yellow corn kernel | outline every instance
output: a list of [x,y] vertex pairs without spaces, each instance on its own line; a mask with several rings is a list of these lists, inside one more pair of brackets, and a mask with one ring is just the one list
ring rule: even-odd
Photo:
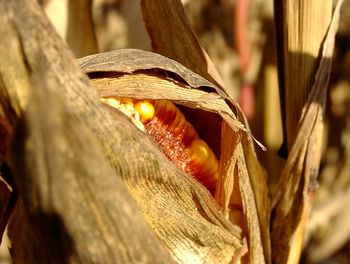
[[148,101],[144,100],[140,100],[142,101],[137,101],[134,106],[136,111],[139,113],[141,120],[142,124],[143,123],[150,121],[154,117],[155,113],[155,109],[153,105],[153,104]]
[[197,133],[191,124],[187,121],[185,117],[181,112],[176,106],[175,104],[170,101],[166,100],[160,100],[155,102],[155,117],[157,117],[159,121],[161,121],[176,138],[187,147],[195,138],[199,138]]
[[176,129],[179,125],[181,121],[186,121],[186,120],[182,113],[177,109],[176,110],[176,114],[174,120],[173,119],[171,123],[170,123],[168,127],[169,131],[175,131]]
[[199,164],[204,164],[202,163],[206,162],[209,157],[209,146],[202,140],[198,138],[191,142],[191,144],[188,149],[189,149],[190,156],[191,160]]
[[191,162],[190,162],[193,173],[195,177],[201,181],[216,182],[218,175],[218,162],[215,155],[206,142],[196,137],[191,143],[188,148],[188,151],[190,156]]
[[178,138],[180,138],[181,142],[187,147],[192,143],[192,141],[198,138],[200,138],[199,137],[196,131],[192,125],[188,122],[186,122],[186,124],[179,135]]
[[173,122],[177,115],[177,110],[178,110],[174,104],[170,101],[164,100],[158,100],[160,101],[156,101],[156,106],[155,104],[156,110],[155,116],[166,126],[168,127]]
[[123,98],[113,97],[111,98],[101,98],[101,101],[119,110],[129,117],[132,121],[140,130],[145,131],[145,127],[144,124],[155,118],[172,134],[173,138],[183,146],[190,160],[187,160],[185,166],[190,166],[186,170],[206,187],[211,191],[215,190],[216,185],[218,178],[218,162],[214,153],[205,141],[201,140],[194,127],[187,121],[185,117],[175,104],[170,101],[166,100],[151,101],[145,100],[136,100],[129,98]]
[[169,127],[169,129],[173,134],[176,137],[184,130],[188,122],[187,121],[184,117],[185,116],[180,117],[182,116],[178,115],[177,118],[176,117],[174,121]]

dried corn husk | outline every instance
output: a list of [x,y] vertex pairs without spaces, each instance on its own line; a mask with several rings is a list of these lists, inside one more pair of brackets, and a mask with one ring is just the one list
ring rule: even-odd
[[[92,260],[98,263],[113,263],[117,260],[126,263],[136,263],[146,259],[153,263],[172,263],[171,259],[164,248],[165,241],[160,242],[150,230],[138,208],[142,209],[159,236],[167,238],[167,246],[175,259],[182,262],[237,263],[247,249],[240,228],[227,221],[207,191],[197,182],[183,174],[169,162],[150,140],[122,115],[107,110],[101,105],[96,90],[92,88],[70,52],[54,31],[35,1],[0,2],[0,12],[7,10],[1,17],[2,26],[0,31],[9,36],[0,48],[2,80],[0,90],[4,114],[14,129],[14,135],[9,162],[14,172],[15,182],[21,197],[9,228],[15,263],[41,263],[57,261],[67,263],[85,263]],[[232,110],[216,95],[207,94],[199,91],[198,96],[208,96],[212,104],[218,104],[223,117],[234,127],[238,122],[232,118]],[[17,68],[23,70],[20,79],[23,85],[11,82]],[[6,46],[15,47],[11,52],[5,51]],[[22,6],[14,15],[18,5]]]
[[[242,125],[244,118],[235,102],[228,97],[224,87],[206,55],[199,44],[189,53],[182,53],[197,41],[190,28],[177,1],[161,1],[157,12],[162,12],[162,8],[172,11],[175,20],[187,30],[176,27],[178,35],[175,46],[181,50],[175,59],[182,62],[179,56],[192,58],[199,51],[199,60],[191,59],[187,66],[206,78],[200,77],[179,64],[154,54],[135,51],[120,51],[125,57],[119,57],[114,53],[97,55],[83,60],[92,60],[91,65],[98,66],[89,74],[99,94],[92,89],[67,49],[34,1],[1,2],[1,11],[5,10],[0,31],[7,38],[1,47],[1,68],[0,97],[5,116],[16,131],[9,161],[15,173],[15,179],[21,198],[10,226],[10,237],[12,241],[15,262],[38,263],[52,260],[59,256],[63,262],[74,263],[93,259],[103,264],[118,259],[128,263],[138,262],[138,254],[156,263],[172,262],[163,247],[167,246],[175,259],[181,262],[238,263],[246,249],[246,237],[250,253],[242,260],[255,263],[269,262],[268,233],[268,217],[269,211],[265,176],[257,161],[248,129]],[[180,105],[220,158],[221,178],[215,196],[221,208],[217,206],[210,194],[197,182],[182,173],[169,162],[146,135],[136,129],[130,121],[116,111],[107,111],[99,101],[99,96],[116,96],[171,100]],[[134,200],[157,235],[163,240],[161,244],[148,228],[136,206]],[[61,235],[57,247],[49,239],[51,232],[58,229]],[[230,207],[242,208],[231,215],[232,224],[225,217],[221,210],[228,216]],[[141,58],[143,62],[133,63],[131,70],[128,66],[129,59]],[[192,34],[191,43],[181,43],[180,39],[188,39],[188,34]],[[70,253],[70,258],[59,254],[61,250]],[[160,34],[170,28],[159,25]],[[14,83],[12,76],[21,73]],[[2,47],[14,46],[10,52]],[[91,240],[96,247],[88,246]],[[126,223],[130,223],[131,229],[126,228]],[[71,244],[78,244],[72,251]],[[138,230],[132,234],[127,230]],[[154,252],[159,252],[158,260]]]
[[[97,89],[101,97],[126,97],[138,99],[147,99],[156,100],[165,99],[187,108],[186,112],[193,125],[218,155],[221,172],[221,179],[218,184],[216,197],[218,202],[228,215],[230,208],[242,208],[230,214],[232,222],[242,227],[251,242],[255,237],[259,237],[260,232],[254,197],[250,184],[246,161],[244,157],[243,147],[240,143],[242,133],[246,135],[246,129],[237,119],[231,108],[226,104],[225,100],[216,93],[219,88],[176,62],[154,53],[137,50],[121,50],[88,56],[79,60],[82,67],[90,76],[92,85]],[[154,216],[155,210],[151,210],[145,202],[139,199],[141,206],[152,226],[157,230],[159,216]],[[173,242],[166,233],[158,233],[169,247]],[[169,218],[169,222],[173,223],[177,221]],[[261,241],[255,241],[261,248]],[[246,216],[253,217],[248,222]],[[184,262],[183,256],[178,257]],[[130,191],[136,195],[131,187]],[[177,241],[179,245],[183,241]],[[234,139],[229,141],[226,139]]]
[[[100,103],[95,91],[88,84],[88,79],[81,71],[73,55],[56,33],[36,1],[0,1],[0,33],[5,38],[0,47],[0,98],[3,117],[7,120],[13,132],[12,142],[6,155],[6,162],[10,165],[15,181],[15,189],[24,203],[16,203],[16,214],[12,215],[9,227],[13,261],[17,263],[88,263],[92,261],[99,263],[139,263],[143,258],[155,263],[174,262],[147,224],[137,206],[96,141],[95,135],[103,136],[112,145],[118,146],[115,134],[102,131],[102,127],[108,128],[108,113],[99,111]],[[1,218],[1,229],[7,218],[2,213]],[[3,200],[0,201],[5,205],[11,205]]]
[[[230,92],[225,86],[213,63],[199,42],[197,37],[194,32],[185,13],[180,1],[166,0],[141,0],[141,6],[145,25],[151,40],[152,47],[156,52],[166,56],[175,60],[207,79],[218,86],[220,91],[218,95],[222,96],[238,116],[239,120],[247,125],[247,123],[238,105],[228,96]],[[270,259],[270,241],[269,228],[270,208],[265,173],[257,160],[251,137],[249,134],[243,133],[242,138],[242,144],[243,148],[237,156],[244,161],[237,163],[241,172],[237,178],[241,184],[246,184],[242,199],[244,200],[245,208],[249,208],[244,216],[249,230],[249,260],[252,262],[264,262],[262,255],[267,263]],[[223,179],[224,190],[219,189],[219,196],[225,197],[220,204],[227,204],[227,199],[230,199],[229,191],[233,188],[230,184],[233,180],[231,176]],[[229,132],[224,132],[226,143],[223,139],[221,144],[225,144],[235,140],[234,136]],[[248,197],[248,189],[252,189],[252,194]],[[223,131],[226,131],[226,127],[222,127]]]

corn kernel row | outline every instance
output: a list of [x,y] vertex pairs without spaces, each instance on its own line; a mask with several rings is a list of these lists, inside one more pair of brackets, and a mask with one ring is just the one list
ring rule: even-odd
[[[102,101],[107,104],[122,111],[125,114],[134,122],[136,126],[147,133],[147,127],[151,127],[153,122],[159,122],[172,136],[176,142],[176,146],[180,145],[188,159],[187,164],[178,164],[185,172],[190,174],[202,183],[206,187],[213,192],[215,188],[218,177],[218,162],[216,156],[206,142],[199,138],[198,134],[194,128],[186,119],[179,109],[171,101],[165,100],[152,101],[146,100],[133,100],[129,98],[103,98]],[[164,152],[169,152],[169,146],[161,145],[162,136],[158,134],[155,139]],[[168,153],[167,157],[172,160],[179,157]],[[170,145],[166,140],[165,144]],[[171,146],[170,148],[175,148]]]

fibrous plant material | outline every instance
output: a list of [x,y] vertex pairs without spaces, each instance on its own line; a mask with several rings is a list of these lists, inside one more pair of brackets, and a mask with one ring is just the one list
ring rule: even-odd
[[[127,119],[117,111],[110,111],[102,106],[95,90],[90,87],[87,79],[64,44],[54,32],[42,12],[34,1],[0,2],[2,9],[12,13],[1,16],[2,26],[0,30],[7,29],[13,34],[7,40],[15,43],[13,52],[20,56],[7,56],[6,51],[1,48],[1,64],[16,59],[16,67],[1,67],[2,80],[0,90],[5,116],[16,129],[12,149],[11,164],[24,210],[18,205],[11,226],[10,237],[13,243],[13,256],[17,263],[50,263],[56,258],[66,263],[87,262],[92,259],[102,263],[113,263],[117,259],[127,263],[135,263],[144,258],[154,263],[171,263],[168,249],[176,260],[186,262],[193,260],[220,263],[237,262],[247,249],[240,228],[228,222],[207,191],[197,182],[184,174],[168,161],[147,136],[142,133]],[[150,79],[164,81],[179,90],[173,97],[185,91],[184,97],[193,108],[203,104],[203,109],[210,109],[216,114],[220,113],[234,133],[241,134],[245,127],[233,117],[232,111],[219,95],[191,89],[175,83],[182,78],[177,75],[173,83],[153,75],[148,75],[146,83],[151,86]],[[23,68],[22,85],[11,85],[11,75]],[[184,76],[192,77],[194,83],[202,82],[209,83],[183,67]],[[59,233],[59,240],[50,240],[55,232]],[[210,112],[213,121],[220,119]],[[22,8],[14,15],[18,3]],[[120,68],[124,68],[123,61],[118,60]],[[46,111],[47,104],[51,106],[51,111]],[[17,104],[19,98],[27,99]],[[155,231],[162,242],[154,236]],[[155,61],[159,58],[154,53]],[[81,150],[88,154],[81,155]],[[143,76],[136,74],[135,78]]]
[[[195,143],[193,147],[203,146],[203,141],[197,138],[199,133],[201,138],[213,147],[213,151],[219,159],[219,167],[225,164],[227,159],[231,159],[235,148],[239,142],[241,133],[246,133],[243,125],[237,121],[232,111],[222,98],[215,93],[204,91],[209,90],[214,91],[218,88],[174,61],[153,53],[136,50],[121,50],[84,57],[79,61],[90,77],[92,84],[98,91],[103,101],[107,101],[116,106],[114,98],[133,98],[136,107],[137,102],[151,102],[155,110],[154,117],[142,124],[144,130],[150,129],[150,131],[160,129],[155,135],[160,143],[172,130],[171,137],[184,136],[183,145],[190,150],[191,143]],[[235,140],[229,143],[221,143],[221,130],[220,125],[223,123],[227,124],[231,133],[235,135]],[[154,225],[153,212],[147,211],[146,218]],[[187,127],[184,131],[175,129],[182,122]],[[158,234],[164,239],[165,243],[169,243],[169,237],[165,234]],[[224,170],[220,173],[222,178],[228,173],[234,173],[230,170]],[[186,120],[174,102],[185,112]],[[232,159],[230,166],[236,166],[236,159]],[[115,61],[124,61],[124,67]],[[242,206],[235,206],[240,209],[240,217],[242,213]],[[161,127],[157,127],[160,123],[168,124]],[[226,198],[230,201],[231,191]],[[138,113],[140,121],[143,114]],[[213,194],[213,184],[210,188]],[[136,116],[132,109],[132,116]],[[239,220],[232,223],[238,224]],[[159,227],[154,226],[157,231]],[[176,252],[178,258],[180,253]],[[179,246],[183,243],[179,241]],[[225,153],[227,149],[231,150]],[[180,194],[177,199],[181,198]]]
[[[219,177],[219,190],[217,195],[219,202],[224,208],[229,202],[233,188],[232,183],[237,183],[234,188],[236,192],[238,189],[241,194],[245,222],[248,230],[247,232],[249,248],[249,260],[252,262],[270,262],[270,206],[265,173],[257,160],[251,135],[243,133],[242,136],[242,143],[236,151],[236,156],[239,160],[232,159],[232,149],[223,142],[223,150],[227,147],[226,151],[231,154],[227,158],[224,176]],[[231,92],[224,84],[211,60],[199,42],[192,28],[184,11],[180,1],[166,0],[158,0],[154,1],[142,0],[141,4],[145,25],[151,40],[152,46],[155,52],[162,54],[179,62],[200,75],[216,84],[219,88],[217,92],[221,96],[228,102],[238,116],[239,120],[247,126],[245,118],[237,104],[227,95]],[[223,122],[222,131],[222,137],[228,142],[235,142],[235,135],[227,130],[227,126]],[[232,178],[237,177],[235,182]],[[234,169],[237,164],[236,170]]]
[[[220,173],[215,196],[224,211],[228,213],[227,207],[234,211],[233,223],[240,225],[251,238],[261,236],[256,222],[259,218],[251,217],[245,218],[250,214],[254,215],[256,209],[248,177],[245,160],[238,156],[243,155],[241,146],[235,147],[240,143],[241,134],[247,133],[243,125],[237,121],[230,107],[221,97],[214,93],[205,91],[217,91],[218,87],[206,81],[196,74],[192,74],[181,65],[156,54],[137,50],[120,50],[86,57],[80,60],[82,66],[90,76],[93,86],[98,90],[101,97],[106,98],[120,97],[154,101],[161,100],[170,100],[179,105],[190,114],[186,115],[191,123],[213,149],[219,159],[219,169]],[[256,240],[256,244],[250,244],[254,250],[261,250],[261,244]],[[227,179],[237,177],[234,188]],[[118,61],[124,61],[124,66],[114,63]],[[257,157],[252,157],[247,160],[253,160]],[[159,63],[163,61],[163,67]],[[253,258],[258,256],[253,254]]]
[[[101,124],[102,119],[93,121],[91,106],[97,115],[102,113],[91,105],[99,106],[98,98],[88,84],[88,80],[81,71],[75,59],[51,26],[35,1],[0,1],[1,34],[7,37],[0,47],[0,88],[1,108],[13,131],[14,136],[6,160],[14,173],[16,188],[22,200],[25,209],[18,203],[15,211],[20,213],[11,217],[13,225],[9,226],[15,263],[67,263],[88,262],[92,259],[100,263],[113,263],[120,261],[127,263],[139,262],[145,258],[158,263],[173,262],[171,258],[150,229],[129,193],[96,144],[96,140],[82,120],[90,119],[90,126]],[[79,114],[79,106],[85,99],[85,118]],[[132,247],[125,246],[119,241],[129,241]],[[135,227],[131,233],[127,230],[130,225]],[[71,99],[77,103],[75,107],[70,104]],[[83,150],[90,154],[81,155]],[[84,96],[76,96],[80,91]],[[46,111],[49,104],[51,111]],[[9,53],[8,46],[13,47]],[[93,103],[94,95],[97,102]],[[103,120],[109,119],[106,115]]]
[[[187,66],[154,53],[131,50],[124,50],[87,57],[80,60],[80,65],[89,76],[90,82],[80,70],[71,53],[53,30],[35,1],[1,1],[1,34],[8,37],[0,49],[0,83],[1,105],[14,133],[9,159],[20,198],[10,225],[10,237],[13,243],[13,257],[17,263],[51,263],[58,260],[63,263],[87,262],[91,260],[102,263],[121,261],[127,263],[149,261],[153,263],[190,262],[208,263],[269,262],[269,205],[265,175],[255,155],[252,137],[237,103],[230,98],[211,63],[186,20],[180,1],[142,1],[145,20],[155,49]],[[100,102],[100,98],[133,98],[136,110],[140,107],[137,102],[165,103],[166,113],[176,105],[181,111],[185,119],[174,109],[175,118],[164,133],[171,131],[179,124],[191,124],[195,129],[194,138],[183,144],[195,155],[198,147],[207,150],[210,162],[215,161],[212,154],[216,155],[218,165],[209,166],[201,160],[201,167],[215,170],[216,183],[204,183],[212,190],[213,196],[200,184],[172,164],[148,136],[141,132],[120,111],[106,107]],[[151,113],[141,113],[140,120],[145,129],[153,133],[150,124],[155,121]],[[160,45],[164,36],[167,43],[175,35],[174,44]],[[177,23],[177,27],[169,28],[168,20]],[[5,46],[15,47],[8,54]],[[155,107],[155,116],[162,116]],[[56,233],[58,240],[51,241]]]
[[[339,12],[342,1],[338,1],[332,19],[331,15],[332,3],[328,1],[300,1],[296,6],[294,1],[285,2],[275,1],[278,27],[277,32],[279,37],[280,77],[282,109],[284,110],[285,125],[285,151],[288,150],[288,158],[282,173],[274,195],[274,211],[272,225],[273,261],[277,263],[298,263],[302,249],[306,223],[310,212],[317,179],[320,160],[323,129],[323,120],[326,94],[330,72],[334,41],[338,26]],[[312,23],[313,21],[323,21],[319,24]]]

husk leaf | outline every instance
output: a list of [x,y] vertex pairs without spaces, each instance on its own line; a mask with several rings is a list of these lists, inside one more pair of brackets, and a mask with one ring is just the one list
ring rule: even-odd
[[[203,110],[200,112],[187,110],[189,117],[196,121],[191,123],[200,131],[197,126],[198,122],[202,124],[201,128],[205,131],[214,126],[212,116],[206,113],[216,113],[224,121],[216,124],[223,127],[225,123],[229,129],[222,131],[224,135],[209,133],[205,139],[216,138],[226,138],[220,143],[223,147],[218,150],[218,146],[209,143],[220,158],[221,175],[216,194],[217,200],[227,214],[229,208],[242,208],[235,212],[231,222],[239,225],[244,229],[244,233],[250,238],[253,254],[251,255],[252,261],[261,261],[258,256],[263,256],[259,231],[259,218],[256,212],[255,200],[250,184],[250,180],[245,163],[245,159],[237,156],[244,157],[243,148],[239,144],[242,131],[247,131],[244,127],[236,118],[231,108],[227,105],[225,100],[216,93],[204,91],[210,87],[215,88],[216,86],[207,83],[200,77],[181,65],[171,60],[156,54],[152,57],[152,53],[133,50],[121,50],[89,56],[80,60],[82,67],[86,67],[91,78],[91,82],[102,97],[127,97],[141,99],[166,99],[188,108]],[[122,57],[128,67],[124,69],[120,66],[114,65],[121,60],[116,59]],[[233,189],[233,180],[235,176],[237,187]],[[199,85],[191,88],[190,83]],[[141,59],[145,53],[145,60]],[[199,86],[202,82],[206,86]],[[240,151],[234,151],[238,147]],[[226,185],[231,181],[232,185]],[[220,132],[219,128],[214,131]],[[163,69],[161,63],[165,64]],[[197,118],[192,117],[197,114]],[[101,70],[98,69],[102,65]],[[228,139],[232,139],[231,143]]]

